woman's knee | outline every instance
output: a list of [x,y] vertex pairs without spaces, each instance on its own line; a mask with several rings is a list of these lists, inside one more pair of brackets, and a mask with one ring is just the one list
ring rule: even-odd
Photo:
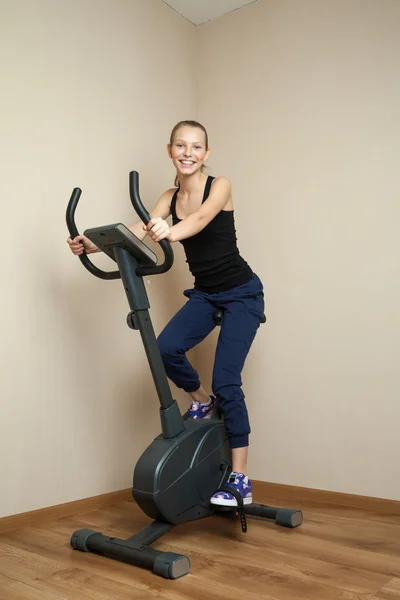
[[157,339],[157,344],[162,358],[164,362],[168,361],[178,356],[183,354],[182,350],[179,349],[179,345],[174,339],[162,332]]
[[214,378],[212,385],[212,390],[214,395],[220,399],[221,404],[234,404],[243,402],[245,398],[245,395],[242,388],[242,381],[236,383],[228,384],[219,380]]

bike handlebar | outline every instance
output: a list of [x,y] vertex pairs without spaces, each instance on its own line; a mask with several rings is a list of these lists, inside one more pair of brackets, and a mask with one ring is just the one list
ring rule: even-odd
[[[137,275],[142,276],[164,273],[172,267],[174,260],[174,254],[171,246],[168,240],[164,239],[159,242],[159,244],[163,251],[164,255],[164,262],[159,265],[138,267],[136,270]],[[129,177],[129,184],[130,196],[133,207],[136,212],[145,225],[147,225],[151,218],[151,216],[142,204],[139,193],[139,175],[137,171],[131,171]]]
[[[143,276],[163,273],[167,271],[172,267],[174,260],[174,256],[172,248],[168,241],[165,239],[159,242],[164,254],[164,262],[159,265],[138,267],[135,273],[139,276]],[[134,209],[142,221],[147,225],[151,218],[150,214],[142,204],[139,193],[139,175],[137,171],[132,171],[129,175],[129,188],[131,201]],[[67,207],[66,214],[66,221],[69,232],[72,239],[80,235],[76,226],[75,219],[75,213],[82,191],[80,188],[74,188]],[[100,269],[92,263],[85,252],[78,257],[85,268],[92,274],[99,278],[106,280],[113,280],[121,277],[119,270],[108,272]]]
[[[74,188],[66,210],[66,221],[69,232],[72,239],[80,235],[76,226],[74,215],[82,192],[81,188]],[[79,256],[79,258],[86,269],[95,276],[105,280],[111,280],[120,278],[121,276],[118,270],[111,272],[104,271],[100,269],[92,263],[85,252]]]

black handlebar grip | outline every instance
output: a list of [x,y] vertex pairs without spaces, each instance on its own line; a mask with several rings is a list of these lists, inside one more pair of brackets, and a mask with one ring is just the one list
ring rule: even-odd
[[[69,232],[72,239],[80,235],[76,226],[75,219],[74,217],[76,208],[82,192],[81,188],[74,188],[66,210],[66,221]],[[100,269],[91,262],[85,252],[78,257],[87,270],[92,274],[104,280],[111,280],[121,278],[119,271],[107,272]]]
[[[163,251],[164,255],[164,261],[162,264],[153,266],[140,267],[136,269],[137,275],[142,276],[167,272],[172,267],[174,260],[174,254],[170,243],[165,238],[159,242],[159,244]],[[140,198],[139,191],[139,173],[133,170],[129,175],[129,186],[131,202],[136,212],[145,225],[147,225],[151,218],[151,216],[143,205]]]
[[149,213],[142,204],[139,193],[139,173],[136,171],[131,171],[129,177],[129,184],[130,196],[134,209],[138,215],[145,225],[147,225],[151,218]]
[[73,239],[79,235],[75,222],[74,217],[75,211],[82,192],[81,188],[74,188],[69,202],[67,207],[66,216],[67,226],[72,239]]

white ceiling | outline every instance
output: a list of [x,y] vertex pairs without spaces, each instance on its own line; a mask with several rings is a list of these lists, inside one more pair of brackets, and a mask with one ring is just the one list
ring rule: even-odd
[[161,0],[166,4],[176,11],[196,26],[217,18],[222,15],[259,0]]

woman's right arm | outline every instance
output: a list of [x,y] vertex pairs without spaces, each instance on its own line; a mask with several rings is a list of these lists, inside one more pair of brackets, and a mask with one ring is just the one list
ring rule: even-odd
[[[73,254],[79,256],[85,251],[86,254],[90,254],[102,251],[84,235],[80,235],[71,240],[71,236],[66,240]],[[164,192],[154,207],[150,214],[152,218],[155,217],[160,217],[165,220],[171,213],[170,205],[173,194],[175,190],[171,189]],[[136,235],[141,241],[145,238],[148,232],[143,228],[145,227],[142,221],[139,222],[129,227],[130,231]]]

